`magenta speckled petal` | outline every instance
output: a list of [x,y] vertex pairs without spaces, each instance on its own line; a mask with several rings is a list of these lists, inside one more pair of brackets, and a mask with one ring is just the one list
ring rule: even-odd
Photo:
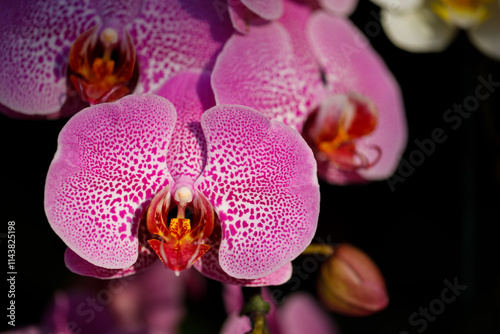
[[[143,255],[145,256],[139,255],[137,262],[132,266],[121,269],[108,269],[96,266],[83,259],[75,253],[69,248],[67,247],[64,258],[66,266],[70,271],[79,275],[92,277],[100,279],[113,279],[133,275],[149,267],[159,259],[155,252],[149,256]],[[147,250],[144,247],[143,250]],[[142,253],[142,249],[140,253]]]
[[348,16],[352,14],[354,11],[358,3],[358,0],[319,0],[319,1],[323,8],[324,8],[333,13],[344,16]]
[[[310,45],[309,37],[307,33],[309,20],[313,11],[316,6],[309,1],[305,3],[288,1],[285,4],[284,14],[279,21],[287,31],[291,41],[294,55],[294,66],[300,81],[306,83],[304,91],[299,92],[302,96],[300,97],[306,101],[307,111],[307,115],[319,105],[322,100],[326,95],[326,91],[322,81],[320,67],[315,55]],[[304,120],[295,127],[301,133]]]
[[221,267],[219,263],[219,250],[221,239],[221,233],[220,226],[217,226],[214,230],[207,243],[211,246],[210,250],[199,259],[193,266],[201,273],[205,276],[223,283],[244,286],[253,286],[251,287],[281,285],[288,281],[291,277],[293,269],[290,262],[286,264],[274,272],[262,278],[248,279],[240,279],[229,276]]
[[129,267],[121,269],[108,269],[96,266],[85,260],[79,256],[69,248],[67,248],[64,257],[65,263],[68,269],[73,272],[80,275],[93,277],[101,279],[110,279],[132,275],[142,271],[150,266],[159,259],[158,257],[148,244],[148,239],[152,238],[144,221],[139,226],[138,238],[139,240],[139,249],[137,261]]
[[183,71],[190,69],[212,69],[216,54],[222,47],[233,31],[229,17],[227,12],[221,12],[211,1],[201,0],[190,1],[176,0],[146,0],[143,4],[141,13],[130,26],[129,31],[135,45],[140,71],[140,80],[135,92],[139,93],[146,92],[154,92],[158,89],[170,78]]
[[[197,0],[188,3],[180,0],[149,0],[139,1],[131,0],[109,1],[100,0],[41,1],[18,0],[20,1],[3,1],[0,5],[0,59],[1,64],[0,77],[13,79],[0,81],[0,110],[10,115],[22,114],[29,115],[57,115],[67,99],[67,87],[66,72],[70,47],[78,36],[95,25],[110,20],[121,22],[129,32],[135,45],[140,74],[136,93],[155,92],[170,78],[187,69],[212,69],[217,54],[233,31],[228,13],[218,11],[211,1]],[[72,102],[67,108],[78,110],[81,106],[75,106]]]
[[214,106],[215,102],[210,83],[210,77],[209,73],[196,72],[185,72],[167,81],[156,94],[164,97],[172,103],[178,112],[177,120],[168,150],[167,161],[168,169],[176,183],[182,177],[193,182],[197,179],[203,169],[206,162],[206,142],[200,122],[201,116],[204,111]]
[[313,102],[309,92],[320,83],[319,70],[317,83],[302,79],[297,72],[292,44],[289,35],[280,23],[274,22],[269,24],[260,26],[252,26],[249,33],[245,35],[234,34],[225,45],[217,60],[212,76],[212,84],[217,104],[239,104],[254,108],[264,113],[267,117],[284,122],[300,131],[303,124],[313,106]]
[[0,109],[6,113],[17,112],[29,115],[48,115],[59,111],[66,99],[66,74],[67,60],[70,48],[75,39],[82,33],[97,23],[99,19],[87,0],[70,0],[62,2],[52,1],[39,1],[17,0],[15,1],[1,1],[0,10],[0,68]]
[[113,20],[118,22],[124,26],[128,24],[134,20],[138,15],[140,15],[144,0],[116,0],[112,1],[106,0],[93,0],[93,4],[102,21],[105,22],[109,20]]
[[254,279],[271,274],[300,254],[310,242],[316,229],[319,207],[319,188],[316,175],[316,164],[312,152],[298,132],[280,122],[268,119],[262,113],[247,107],[231,105],[214,107],[203,114],[201,122],[207,141],[207,166],[195,185],[207,198],[215,208],[221,223],[223,234],[219,251],[219,262],[223,270],[229,275],[237,278]]
[[273,20],[277,19],[282,16],[283,12],[284,2],[283,0],[241,0],[242,3],[253,12],[263,18],[267,20]]
[[308,31],[313,49],[325,70],[330,93],[345,93],[351,91],[361,93],[375,102],[379,112],[378,124],[373,133],[357,140],[357,147],[359,152],[367,156],[371,162],[375,153],[373,145],[379,146],[383,150],[380,160],[371,168],[358,170],[359,175],[366,179],[371,180],[383,179],[391,175],[396,168],[407,141],[407,134],[406,121],[401,93],[398,84],[378,54],[373,50],[364,36],[349,20],[339,17],[334,17],[321,13],[317,13],[312,16]]
[[139,240],[138,235],[139,223],[143,212],[155,194],[172,181],[165,162],[168,145],[176,119],[176,113],[173,105],[163,98],[152,95],[133,95],[125,97],[114,103],[101,104],[83,110],[69,121],[59,135],[58,148],[48,172],[45,190],[45,209],[49,222],[54,230],[77,255],[97,266],[110,269],[122,269],[133,265],[138,258]]
[[316,334],[336,334],[340,333],[335,324],[329,316],[310,295],[303,293],[295,293],[289,297],[281,309],[279,309],[279,320],[282,333],[293,334],[313,333]]

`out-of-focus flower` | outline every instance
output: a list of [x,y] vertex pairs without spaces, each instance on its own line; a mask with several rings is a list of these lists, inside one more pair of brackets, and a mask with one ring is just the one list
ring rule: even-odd
[[[285,0],[228,0],[228,4],[229,14],[234,28],[241,33],[246,34],[249,30],[249,22],[258,17],[268,20],[275,20],[281,18],[284,12]],[[307,2],[314,6],[318,6],[319,5],[325,9],[337,15],[347,16],[351,14],[357,6],[358,0],[311,0]]]
[[452,41],[458,29],[466,29],[472,43],[482,52],[492,58],[500,60],[500,2],[496,0],[414,0],[410,1],[404,0],[371,0],[381,7],[382,24],[388,37],[396,46],[411,52],[438,52],[444,50]]
[[[274,304],[268,290],[262,288],[262,296],[270,305],[270,311],[265,320],[270,334],[277,334],[281,333],[292,334],[314,333],[315,334],[335,334],[340,333],[333,321],[319,306],[315,300],[309,295],[305,293],[295,293],[288,297],[282,307],[276,309],[276,304]],[[221,330],[221,334],[238,334],[251,333],[252,327],[250,320],[248,316],[242,316],[239,314],[243,307],[244,303],[241,287],[232,285],[224,285],[224,300],[228,317]]]
[[325,261],[322,266],[318,282],[318,294],[321,298],[326,306],[333,311],[348,315],[357,316],[365,316],[379,311],[385,308],[389,301],[383,277],[375,263],[363,252],[359,249],[348,244],[340,244],[334,251],[333,255]]
[[405,115],[399,86],[379,56],[371,47],[363,35],[349,20],[291,1],[285,1],[283,17],[266,25],[252,24],[247,35],[233,34],[217,58],[212,77],[212,84],[217,104],[243,104],[261,111],[270,118],[282,121],[300,131],[312,148],[318,163],[318,175],[330,183],[341,184],[384,179],[391,175],[397,166],[407,140]]
[[163,333],[168,334],[177,333],[179,326],[185,315],[184,300],[185,290],[189,287],[184,280],[176,278],[172,272],[164,270],[161,265],[156,265],[134,277],[120,280],[110,281],[103,285],[75,289],[56,293],[52,305],[47,308],[40,325],[27,327],[5,333],[14,334],[43,334],[50,333],[65,334],[84,333],[121,334]]
[[217,106],[205,111],[214,104],[208,75],[190,72],[172,78],[156,95],[131,95],[114,102],[89,107],[72,118],[60,133],[58,149],[48,172],[45,194],[45,208],[50,225],[69,247],[65,258],[67,266],[74,272],[95,277],[108,278],[131,274],[151,264],[159,256],[166,266],[178,273],[194,265],[204,275],[225,282],[246,285],[282,284],[291,276],[291,260],[300,254],[310,242],[316,229],[319,207],[319,187],[316,175],[316,165],[311,150],[296,131],[277,121],[272,121],[257,111],[243,106]]
[[187,69],[212,69],[216,54],[233,31],[227,13],[223,21],[210,1],[200,0],[187,1],[175,0],[125,0],[113,1],[95,0],[45,1],[0,1],[0,78],[0,111],[15,117],[29,116],[54,118],[69,115],[87,106],[79,96],[92,103],[114,100],[132,91],[139,93],[155,92],[170,78]]
[[333,13],[338,15],[347,16],[351,15],[354,11],[358,3],[358,0],[318,0],[318,1],[323,8]]

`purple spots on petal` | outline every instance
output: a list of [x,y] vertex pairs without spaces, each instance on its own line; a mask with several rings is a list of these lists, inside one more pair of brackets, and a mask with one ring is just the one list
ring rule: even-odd
[[137,92],[155,92],[171,78],[183,71],[197,69],[212,69],[217,52],[221,49],[223,44],[229,37],[233,30],[227,13],[224,14],[225,19],[221,21],[218,13],[211,1],[202,0],[188,1],[179,1],[151,0],[144,2],[140,15],[131,23],[129,31],[136,47],[137,57],[141,71],[141,77]]
[[66,80],[59,80],[64,77],[67,52],[76,37],[97,23],[98,19],[89,1],[71,0],[62,2],[54,1],[32,1],[20,0],[11,2],[0,14],[0,20],[2,24],[0,31],[0,76],[8,79],[0,81],[0,104],[15,111],[30,115],[37,114],[44,115],[57,112],[65,101],[66,89]]
[[119,227],[118,232],[122,233],[122,232],[126,231],[127,226],[125,225],[127,224],[121,223],[123,224]]
[[[208,161],[204,172],[200,178],[199,189],[210,199],[218,214],[224,232],[220,246],[220,265],[229,275],[240,278],[251,278],[260,277],[274,271],[297,256],[309,243],[315,231],[319,207],[319,189],[316,176],[315,162],[310,149],[297,132],[278,122],[269,121],[265,116],[250,108],[235,106],[218,106],[205,112],[202,117],[202,124],[207,140]],[[214,204],[213,198],[217,187],[217,197],[223,197]]]
[[232,236],[236,235],[237,233],[237,231],[233,225],[229,225],[229,229]]
[[[159,146],[168,141],[175,121],[175,112],[170,104],[162,98],[150,95],[126,97],[115,103],[97,105],[82,111],[71,119],[62,130],[59,139],[58,152],[49,170],[46,187],[46,211],[51,226],[73,251],[95,265],[110,268],[116,268],[131,265],[137,258],[139,221],[150,200],[151,196],[170,182],[167,170],[160,176],[145,164],[146,155],[132,148],[139,146],[144,148],[151,138],[155,139],[155,146]],[[157,175],[149,180],[147,186],[150,192],[142,191],[146,174],[153,175]],[[143,167],[132,170],[134,160]],[[165,151],[158,150],[158,155],[166,155]]]

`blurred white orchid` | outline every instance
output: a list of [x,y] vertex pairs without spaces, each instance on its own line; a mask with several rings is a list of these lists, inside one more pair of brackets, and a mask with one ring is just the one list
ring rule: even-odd
[[496,0],[371,0],[381,7],[382,25],[388,37],[396,46],[411,52],[439,52],[445,49],[452,41],[458,29],[466,29],[472,43],[484,54],[500,61],[500,1]]

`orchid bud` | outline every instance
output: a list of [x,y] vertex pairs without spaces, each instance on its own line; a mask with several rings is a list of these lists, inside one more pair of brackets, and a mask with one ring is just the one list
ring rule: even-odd
[[383,276],[374,262],[363,251],[349,244],[343,244],[337,247],[333,254],[322,264],[318,285],[318,294],[328,308],[333,311],[344,314],[354,316],[364,316],[372,314],[383,309],[387,306],[389,301]]

